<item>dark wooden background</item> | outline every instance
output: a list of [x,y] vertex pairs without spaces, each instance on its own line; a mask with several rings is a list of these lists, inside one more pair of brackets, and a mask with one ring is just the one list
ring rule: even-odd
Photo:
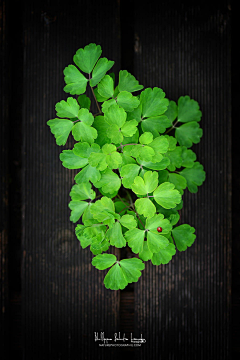
[[[118,0],[106,1],[19,1],[15,4],[2,0],[0,9],[1,59],[1,192],[2,196],[0,249],[1,253],[1,358],[36,359],[121,359],[146,359],[225,360],[240,352],[238,337],[240,332],[238,318],[240,305],[239,288],[238,234],[234,232],[233,276],[231,275],[232,263],[232,166],[231,119],[236,109],[232,109],[231,62],[231,2],[225,1],[215,4],[208,1],[193,3],[172,1],[146,2]],[[193,147],[199,160],[204,166],[207,178],[197,194],[185,194],[181,222],[190,224],[196,228],[197,239],[194,245],[184,253],[178,252],[169,265],[156,267],[148,263],[139,282],[121,291],[106,290],[102,283],[105,273],[94,269],[90,263],[92,257],[88,249],[82,250],[74,233],[74,226],[69,220],[69,192],[74,180],[74,171],[63,168],[59,159],[63,147],[57,147],[46,122],[55,116],[54,105],[69,95],[64,93],[63,69],[71,62],[76,50],[92,42],[100,44],[106,57],[115,61],[114,72],[125,69],[134,74],[145,88],[157,86],[164,89],[168,98],[176,101],[180,95],[188,95],[199,102],[203,115],[201,123],[204,133],[201,143]],[[102,330],[108,338],[119,331],[146,339],[146,344],[134,349],[100,347],[94,340],[94,333]],[[233,220],[239,221],[239,190],[233,200],[235,208]],[[235,104],[239,101],[238,79],[239,70],[233,78]],[[239,143],[233,145],[233,154],[239,151]],[[239,166],[236,155],[233,159],[234,167]],[[70,139],[64,148],[71,148],[73,144]],[[237,179],[233,184],[238,188],[240,183]]]

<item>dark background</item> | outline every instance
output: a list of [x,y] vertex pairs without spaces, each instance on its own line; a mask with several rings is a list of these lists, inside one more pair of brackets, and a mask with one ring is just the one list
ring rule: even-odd
[[[240,280],[238,223],[239,219],[239,192],[240,180],[238,170],[239,143],[237,130],[232,128],[232,117],[236,125],[239,96],[239,68],[231,40],[232,29],[237,11],[230,1],[222,1],[216,5],[206,1],[192,4],[172,1],[148,2],[143,5],[136,1],[115,0],[102,2],[92,1],[44,1],[37,3],[26,1],[11,2],[2,0],[0,4],[1,64],[1,192],[2,196],[0,249],[1,253],[1,358],[8,359],[13,356],[25,359],[103,359],[124,357],[134,359],[229,359],[240,354],[239,339]],[[113,70],[117,74],[120,69],[125,69],[132,73],[145,88],[157,86],[165,91],[168,98],[176,101],[180,95],[188,95],[198,101],[203,114],[201,123],[204,133],[201,143],[193,146],[199,160],[204,166],[208,178],[196,194],[185,193],[181,223],[187,222],[196,228],[197,239],[194,245],[184,253],[178,252],[169,265],[156,267],[148,263],[140,281],[122,291],[113,292],[105,289],[102,283],[105,273],[92,268],[90,251],[80,249],[74,233],[74,226],[69,220],[69,192],[74,180],[74,171],[63,168],[58,157],[63,148],[72,148],[74,142],[70,139],[65,147],[58,147],[45,122],[55,116],[54,105],[59,101],[68,97],[64,92],[63,69],[71,63],[76,50],[91,42],[102,45],[104,57],[116,61]],[[142,334],[147,343],[136,349],[101,348],[94,341],[94,332],[101,332],[110,338],[118,330],[138,337]]]

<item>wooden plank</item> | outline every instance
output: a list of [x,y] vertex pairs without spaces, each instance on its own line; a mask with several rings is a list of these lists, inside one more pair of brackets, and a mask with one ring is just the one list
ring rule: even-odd
[[0,231],[0,306],[0,339],[1,339],[0,343],[2,351],[8,356],[9,354],[9,280],[8,270],[9,250],[8,244],[9,240],[9,162],[9,97],[10,89],[5,74],[9,74],[9,69],[7,61],[8,57],[7,29],[6,2],[1,0],[0,5],[0,68],[1,73],[0,92],[2,95],[0,99],[1,119],[0,143],[1,147],[0,162],[1,166],[0,187],[1,198],[0,215],[1,228]]
[[157,86],[164,89],[168,98],[176,101],[180,95],[188,95],[198,101],[203,114],[201,123],[204,133],[201,143],[193,147],[198,159],[205,167],[207,178],[197,194],[185,193],[184,198],[184,207],[181,213],[181,223],[188,223],[195,227],[197,236],[195,244],[185,252],[177,253],[170,265],[156,267],[148,263],[141,280],[135,287],[135,331],[138,336],[142,333],[147,342],[139,350],[138,359],[165,359],[230,359],[230,298],[231,286],[230,282],[231,254],[231,103],[230,72],[230,9],[227,1],[215,5],[205,2],[200,2],[189,5],[184,2],[161,1],[141,8],[135,1],[135,60],[134,74],[145,88]]
[[[23,250],[22,254],[23,288],[23,339],[25,359],[88,359],[92,358],[105,359],[105,349],[101,349],[94,339],[94,332],[104,331],[106,335],[115,333],[119,325],[119,293],[106,290],[103,284],[104,273],[93,268],[91,264],[92,256],[88,249],[82,250],[74,232],[75,226],[69,222],[70,212],[68,208],[69,192],[74,182],[75,171],[71,171],[62,167],[59,157],[61,150],[74,147],[71,139],[64,148],[56,146],[54,138],[46,124],[47,120],[55,117],[55,103],[70,96],[64,93],[63,69],[73,62],[72,58],[77,49],[93,42],[102,45],[103,56],[116,61],[120,58],[118,26],[116,22],[118,14],[118,2],[113,0],[107,7],[102,7],[98,1],[68,3],[54,0],[48,7],[49,1],[44,1],[39,4],[35,2],[28,3],[24,11],[24,82],[23,119],[24,147],[23,156]],[[113,349],[107,349],[109,356],[113,356]],[[119,61],[114,70],[118,69]]]

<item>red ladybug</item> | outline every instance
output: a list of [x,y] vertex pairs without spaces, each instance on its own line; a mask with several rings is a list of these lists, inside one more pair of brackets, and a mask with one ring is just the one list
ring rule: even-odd
[[162,228],[160,227],[158,227],[157,230],[159,233],[162,232]]

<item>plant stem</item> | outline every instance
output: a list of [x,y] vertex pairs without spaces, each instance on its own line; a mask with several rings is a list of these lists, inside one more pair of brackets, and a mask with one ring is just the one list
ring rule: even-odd
[[122,148],[125,146],[130,145],[140,145],[136,143],[131,143],[127,144],[123,144],[125,145],[121,144],[121,146],[117,147],[117,149]]
[[178,122],[178,120],[177,120],[168,131],[165,132],[165,134],[169,133],[171,130],[175,128],[175,126]]
[[98,108],[99,113],[102,114],[102,112],[100,108],[99,104],[97,100],[94,92],[92,87],[90,85],[91,90],[95,100],[96,104]]
[[129,206],[127,204],[128,203],[125,203],[122,198],[121,198],[119,194],[117,194],[117,197],[121,200],[119,201],[123,202],[123,204],[127,205],[128,207],[130,207],[132,205]]

